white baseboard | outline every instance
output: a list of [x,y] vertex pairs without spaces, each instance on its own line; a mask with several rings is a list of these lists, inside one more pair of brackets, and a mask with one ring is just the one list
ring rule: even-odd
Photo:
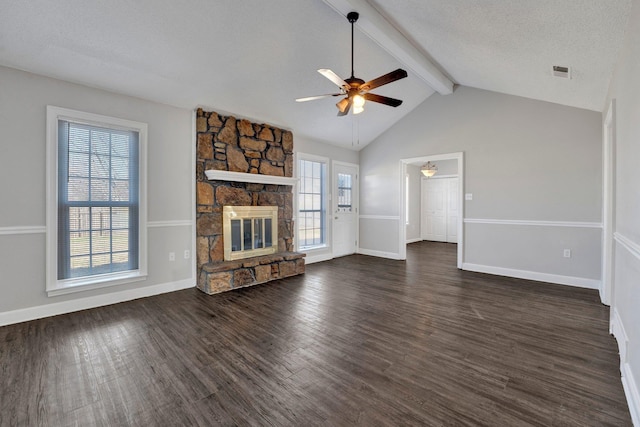
[[318,254],[314,255],[309,253],[308,252],[305,258],[305,265],[307,265],[319,262],[327,261],[333,259],[333,255],[330,253]]
[[630,365],[627,361],[627,348],[628,338],[624,326],[617,310],[614,307],[611,319],[611,323],[610,330],[614,336],[618,344],[620,356],[620,365],[621,379],[632,420],[634,426],[640,426],[640,389],[637,384]]
[[640,390],[635,380],[629,364],[625,363],[621,371],[621,378],[628,405],[632,420],[633,426],[640,426]]
[[596,279],[591,279],[569,276],[559,275],[530,271],[491,266],[468,263],[462,263],[462,269],[465,270],[491,274],[524,279],[552,283],[599,290],[601,281]]
[[0,312],[0,326],[18,323],[53,316],[59,315],[112,304],[179,290],[188,288],[195,287],[195,279],[189,278],[189,279],[127,290],[112,293],[48,304],[5,312]]
[[396,253],[380,251],[358,248],[357,253],[359,254],[373,256],[383,258],[398,260],[402,260],[402,259],[398,253]]
[[610,332],[615,337],[618,344],[619,351],[621,364],[621,372],[622,370],[622,365],[626,363],[627,353],[627,348],[628,338],[624,327],[621,319],[617,310],[618,309],[613,308],[611,319]]
[[419,242],[423,240],[422,238],[415,238],[411,239],[407,239],[406,241],[406,244],[414,243]]

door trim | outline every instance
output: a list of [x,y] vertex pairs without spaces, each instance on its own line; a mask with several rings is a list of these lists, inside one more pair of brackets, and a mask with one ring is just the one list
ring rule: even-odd
[[616,104],[614,98],[608,106],[603,125],[603,210],[602,269],[600,293],[600,297],[603,304],[608,305],[614,308],[613,301],[614,273],[613,275],[614,255],[614,244],[615,222],[614,214],[615,194],[615,141],[616,137],[615,132],[615,116]]
[[453,159],[457,160],[459,184],[459,206],[457,256],[457,268],[462,270],[464,251],[464,240],[465,240],[463,223],[465,210],[464,203],[465,184],[464,175],[464,152],[456,152],[446,154],[432,155],[403,159],[400,160],[399,188],[399,195],[400,203],[399,210],[400,214],[399,227],[399,259],[406,260],[406,224],[402,219],[406,217],[405,182],[405,178],[408,164],[419,162],[436,161]]

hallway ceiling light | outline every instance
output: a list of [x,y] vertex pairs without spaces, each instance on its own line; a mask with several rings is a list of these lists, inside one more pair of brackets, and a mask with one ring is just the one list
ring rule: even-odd
[[424,176],[429,177],[431,177],[436,174],[438,169],[436,165],[429,161],[421,167],[421,172]]

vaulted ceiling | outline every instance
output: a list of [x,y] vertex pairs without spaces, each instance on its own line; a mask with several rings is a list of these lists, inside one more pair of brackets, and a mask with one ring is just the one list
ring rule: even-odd
[[[81,0],[25,0],[18,2],[2,1],[0,17],[0,65],[6,66],[190,109],[200,106],[292,129],[295,135],[359,150],[437,91],[447,97],[447,82],[593,110],[601,111],[627,23],[631,0],[396,0],[392,2],[380,0],[193,0],[185,2],[149,0],[89,2]],[[350,25],[344,16],[351,9],[362,13],[355,32],[355,74],[366,81],[397,68],[406,68],[410,77],[374,90],[379,94],[405,100],[398,109],[367,102],[364,114],[336,117],[335,97],[297,104],[295,98],[334,92],[336,87],[316,71],[328,67],[344,78],[350,75]],[[571,66],[571,80],[551,76],[552,65]]]

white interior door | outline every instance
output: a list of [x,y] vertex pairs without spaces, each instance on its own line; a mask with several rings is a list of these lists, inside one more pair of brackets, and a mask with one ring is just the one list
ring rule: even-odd
[[459,178],[448,178],[442,180],[446,182],[448,203],[447,201],[447,237],[446,241],[452,243],[457,243],[458,239],[457,232],[458,228],[459,208]]
[[422,193],[421,234],[423,240],[438,241],[444,242],[447,241],[447,187],[444,179],[423,179]]
[[339,257],[355,253],[357,245],[358,188],[357,177],[358,179],[358,169],[357,165],[333,162],[333,189],[332,193],[333,217],[333,257]]

